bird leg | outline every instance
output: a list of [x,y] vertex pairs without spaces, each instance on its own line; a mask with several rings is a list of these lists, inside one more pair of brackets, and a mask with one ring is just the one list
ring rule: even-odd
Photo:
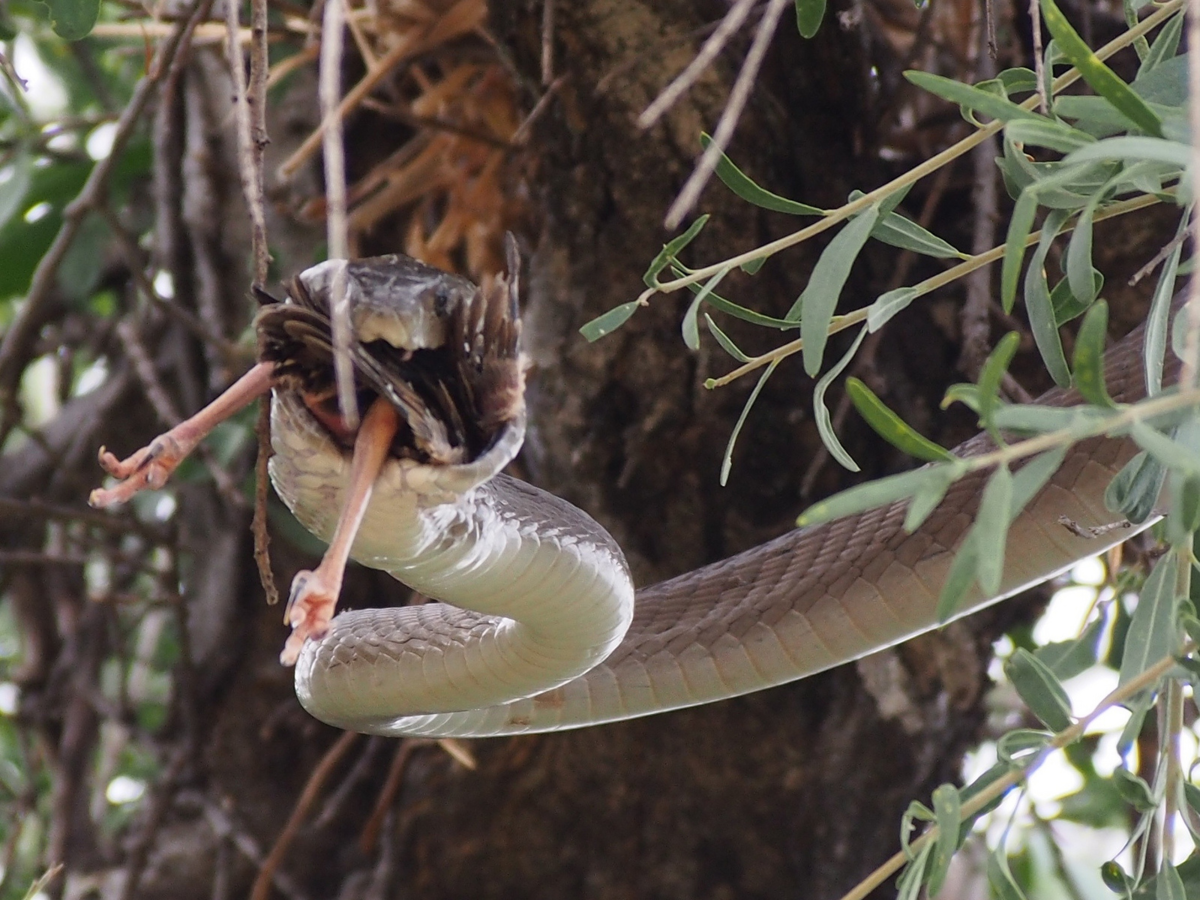
[[373,491],[374,482],[388,456],[391,444],[399,425],[398,413],[387,399],[380,397],[375,400],[365,414],[355,440],[348,488],[332,539],[320,563],[315,570],[298,572],[293,581],[283,621],[294,628],[279,658],[284,665],[294,665],[306,639],[323,637],[333,617],[351,547],[360,527]]
[[268,391],[273,383],[274,363],[258,363],[212,402],[193,416],[172,428],[124,460],[119,460],[102,446],[99,453],[100,466],[109,474],[122,480],[112,488],[93,490],[89,497],[89,505],[96,508],[105,508],[123,503],[141,490],[161,488],[179,464],[215,426],[231,416]]

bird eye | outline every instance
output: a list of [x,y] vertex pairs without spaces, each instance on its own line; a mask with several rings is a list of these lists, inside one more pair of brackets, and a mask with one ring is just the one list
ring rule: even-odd
[[440,284],[435,288],[434,297],[434,310],[437,315],[443,317],[448,315],[451,301],[451,291],[448,285]]

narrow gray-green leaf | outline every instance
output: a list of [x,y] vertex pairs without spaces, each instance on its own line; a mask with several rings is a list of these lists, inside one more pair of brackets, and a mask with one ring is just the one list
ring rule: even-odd
[[1064,210],[1055,209],[1048,214],[1042,228],[1041,237],[1027,269],[1025,281],[1025,301],[1032,333],[1048,372],[1059,386],[1069,386],[1071,378],[1058,331],[1044,270],[1045,261],[1054,240],[1068,216]]
[[795,5],[798,31],[803,38],[808,39],[812,38],[818,31],[826,10],[826,0],[795,0]]
[[995,119],[1010,121],[1014,119],[1029,119],[1037,121],[1048,121],[1043,117],[991,92],[941,76],[917,71],[906,71],[903,76],[918,87],[944,99]]
[[1043,147],[1065,154],[1097,142],[1093,136],[1063,123],[1047,120],[1014,119],[1006,125],[1006,131],[1011,140],[1022,144]]
[[1097,300],[1086,313],[1079,329],[1073,354],[1074,386],[1086,401],[1096,406],[1111,408],[1115,406],[1107,391],[1104,367],[1104,354],[1107,335],[1108,309],[1105,300]]
[[930,477],[923,482],[914,494],[909,504],[903,526],[906,532],[911,533],[917,529],[941,502],[949,488],[963,472],[962,466],[940,466],[929,471],[937,473],[937,477]]
[[1063,446],[1053,448],[1035,456],[1014,473],[1009,516],[1010,522],[1014,520],[1061,466],[1065,458],[1068,448]]
[[973,529],[958,549],[941,589],[936,610],[937,621],[942,624],[950,620],[959,610],[965,597],[976,580],[980,556]]
[[920,293],[915,287],[908,286],[892,290],[879,296],[868,309],[867,320],[868,330],[873,333],[877,331],[893,317],[911,304]]
[[997,742],[997,756],[1003,762],[1011,766],[1021,767],[1029,758],[1045,749],[1053,739],[1053,735],[1044,731],[1031,729],[1015,729],[1004,734]]
[[1165,435],[1143,422],[1134,422],[1131,428],[1131,434],[1137,444],[1168,467],[1192,477],[1200,477],[1200,457],[1195,448],[1181,443]]
[[1159,497],[1167,471],[1156,459],[1143,450],[1133,457],[1109,484],[1104,497],[1105,504],[1108,509],[1122,515],[1132,523],[1141,524],[1151,515]]
[[1156,808],[1156,804],[1153,793],[1146,781],[1139,776],[1123,768],[1116,768],[1113,772],[1113,782],[1122,799],[1131,805],[1138,813],[1146,813]]
[[832,418],[825,401],[825,394],[832,383],[846,367],[857,352],[868,331],[863,327],[846,353],[816,384],[813,397],[814,407],[814,416],[822,442],[835,460],[850,471],[859,472],[860,468],[843,446],[837,436],[832,424]]
[[630,301],[614,308],[587,323],[579,329],[581,335],[589,342],[593,342],[612,332],[626,322],[638,308],[640,304],[636,301]]
[[722,348],[732,357],[739,362],[743,363],[748,362],[751,358],[739,349],[736,345],[716,324],[707,312],[704,315],[707,327]]
[[1026,900],[1026,896],[1018,885],[1009,868],[1007,860],[1007,852],[1002,846],[994,850],[989,851],[987,866],[987,881],[995,900]]
[[880,218],[871,236],[882,242],[895,247],[935,258],[947,258],[968,259],[969,257],[943,239],[898,213],[891,212]]
[[983,425],[994,432],[993,413],[999,402],[999,388],[1004,375],[1006,373],[1019,344],[1019,333],[1009,332],[1001,338],[994,350],[990,353],[980,370],[977,412]]
[[[825,210],[783,197],[761,187],[741,171],[723,152],[718,158],[716,173],[719,179],[740,198],[761,208],[799,216],[822,216],[827,214]],[[706,151],[712,142],[711,136],[702,132],[700,136],[702,146]]]
[[930,843],[922,847],[915,859],[911,860],[905,869],[897,883],[897,900],[918,900],[924,880],[924,872],[934,845]]
[[1037,198],[1033,192],[1027,190],[1022,192],[1014,207],[1006,237],[1001,277],[1001,300],[1004,311],[1010,314],[1015,303],[1016,291],[1026,247],[1026,242],[1032,228],[1037,208]]
[[726,485],[732,464],[732,455],[737,439],[752,408],[766,382],[779,364],[779,359],[771,362],[763,372],[747,400],[732,431],[723,457],[719,482],[722,487]]
[[1164,861],[1156,879],[1155,900],[1188,900],[1183,882],[1174,864],[1170,860]]
[[1004,665],[1005,673],[1019,695],[1034,715],[1053,731],[1059,732],[1072,725],[1070,702],[1064,689],[1049,667],[1024,648],[1019,648]]
[[801,315],[801,336],[804,342],[803,355],[805,371],[811,377],[815,377],[820,368],[828,335],[828,330],[839,297],[854,262],[866,241],[878,218],[879,208],[877,204],[870,207],[844,227],[832,240],[822,253],[801,296],[785,318],[792,320]]
[[1130,717],[1119,736],[1116,749],[1119,756],[1123,759],[1128,755],[1141,733],[1147,713],[1153,705],[1154,695],[1149,691],[1143,691],[1130,702],[1125,704],[1130,713]]
[[1106,139],[1089,146],[1073,152],[1063,162],[1081,162],[1097,160],[1126,160],[1132,162],[1151,160],[1163,162],[1182,170],[1187,169],[1190,161],[1190,151],[1188,146],[1182,142],[1151,137],[1139,136],[1120,136]]
[[1002,577],[1013,490],[1013,477],[1007,466],[1001,465],[995,470],[985,486],[973,530],[979,554],[977,569],[977,578],[985,594],[994,595],[998,592]]
[[943,784],[934,790],[932,798],[938,834],[933,853],[931,854],[927,880],[929,898],[936,897],[942,886],[958,844],[959,826],[961,819],[961,804],[958,790],[952,784]]
[[671,262],[699,233],[710,218],[709,214],[704,214],[696,219],[684,232],[667,242],[652,261],[643,277],[646,284],[651,287],[658,287],[658,276]]
[[1093,258],[1093,217],[1096,210],[1096,203],[1090,203],[1080,213],[1068,243],[1066,258],[1066,272],[1069,288],[1075,299],[1086,305],[1095,299],[1097,289],[1095,285]]
[[[1180,41],[1185,16],[1182,10],[1166,22],[1150,47],[1150,51],[1142,61],[1138,73],[1138,79],[1149,73],[1164,62],[1176,56]],[[1137,78],[1132,86],[1137,91]]]
[[797,521],[797,526],[802,527],[851,515],[870,509],[885,506],[897,501],[909,498],[928,480],[941,477],[938,466],[931,466],[894,475],[856,486],[815,503],[802,513]]
[[5,227],[14,216],[24,208],[23,202],[30,187],[33,170],[33,157],[23,150],[16,154],[4,169],[10,176],[0,183],[0,228]]
[[1171,303],[1175,292],[1175,287],[1184,240],[1195,205],[1189,205],[1181,215],[1175,238],[1175,245],[1164,264],[1158,279],[1147,318],[1144,339],[1144,360],[1147,395],[1152,397],[1162,391],[1162,374],[1165,360],[1167,331],[1169,327]]
[[1098,644],[1106,624],[1105,618],[1101,616],[1090,623],[1079,637],[1075,639],[1047,644],[1034,651],[1034,655],[1043,663],[1048,666],[1058,679],[1066,680],[1079,674],[1094,665],[1098,659]]
[[683,318],[681,329],[685,345],[693,351],[698,350],[700,346],[698,316],[700,305],[709,298],[715,288],[730,271],[730,267],[724,267],[706,281],[700,291],[696,293]]
[[1143,587],[1126,636],[1124,652],[1120,667],[1119,684],[1125,684],[1164,658],[1176,652],[1178,643],[1177,628],[1177,598],[1176,593],[1177,555],[1169,552],[1158,560]]
[[1093,89],[1107,100],[1140,129],[1155,136],[1162,136],[1162,121],[1128,85],[1103,63],[1072,27],[1053,0],[1041,0],[1043,20],[1061,50]]
[[910,426],[875,395],[865,383],[855,378],[847,378],[846,391],[857,411],[879,435],[905,453],[924,461],[940,461],[954,458],[949,451],[926,438]]

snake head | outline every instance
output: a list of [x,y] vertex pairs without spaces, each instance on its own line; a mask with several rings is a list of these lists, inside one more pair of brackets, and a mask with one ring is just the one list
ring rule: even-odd
[[497,275],[486,290],[467,280],[398,254],[354,261],[330,260],[306,270],[289,283],[287,299],[267,304],[256,317],[259,359],[274,365],[277,388],[298,391],[311,415],[337,443],[348,450],[355,437],[337,408],[330,315],[335,281],[343,282],[352,335],[351,353],[360,408],[366,409],[377,396],[387,397],[405,422],[393,442],[392,455],[434,465],[463,465],[481,458],[510,426],[524,419],[524,359],[520,352],[520,323],[517,298],[517,257],[514,243],[509,243],[509,276]]

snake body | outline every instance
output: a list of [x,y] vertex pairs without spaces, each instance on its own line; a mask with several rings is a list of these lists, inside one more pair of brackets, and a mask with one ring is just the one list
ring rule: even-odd
[[[934,513],[911,535],[902,530],[906,502],[792,532],[749,551],[637,592],[617,543],[595,521],[563,500],[499,473],[518,451],[525,431],[523,405],[512,404],[514,414],[495,428],[487,447],[467,463],[445,465],[412,458],[391,459],[381,472],[351,555],[360,563],[386,571],[438,603],[342,612],[322,638],[306,642],[294,672],[297,696],[313,716],[341,728],[386,735],[476,737],[574,728],[711,702],[792,681],[884,648],[936,626],[936,600],[957,546],[972,521],[987,473],[977,471],[953,485]],[[1078,561],[1127,538],[1134,529],[1112,530],[1091,541],[1058,524],[1062,516],[1086,528],[1112,522],[1102,498],[1110,480],[1137,450],[1129,440],[1098,438],[1075,445],[1051,480],[1012,524],[1001,589],[992,596],[975,595],[959,610],[961,616],[1052,577]],[[350,472],[346,451],[292,391],[280,387],[272,397],[272,479],[279,494],[309,531],[329,538]],[[1143,392],[1140,339],[1135,333],[1108,352],[1109,391],[1118,402],[1134,400]],[[444,275],[401,256],[374,264],[419,269],[429,285]],[[973,456],[993,446],[983,435],[955,449],[958,456]],[[1054,390],[1039,399],[1042,404],[1065,405],[1079,401],[1072,391]],[[315,293],[324,282],[311,270],[299,279]]]

